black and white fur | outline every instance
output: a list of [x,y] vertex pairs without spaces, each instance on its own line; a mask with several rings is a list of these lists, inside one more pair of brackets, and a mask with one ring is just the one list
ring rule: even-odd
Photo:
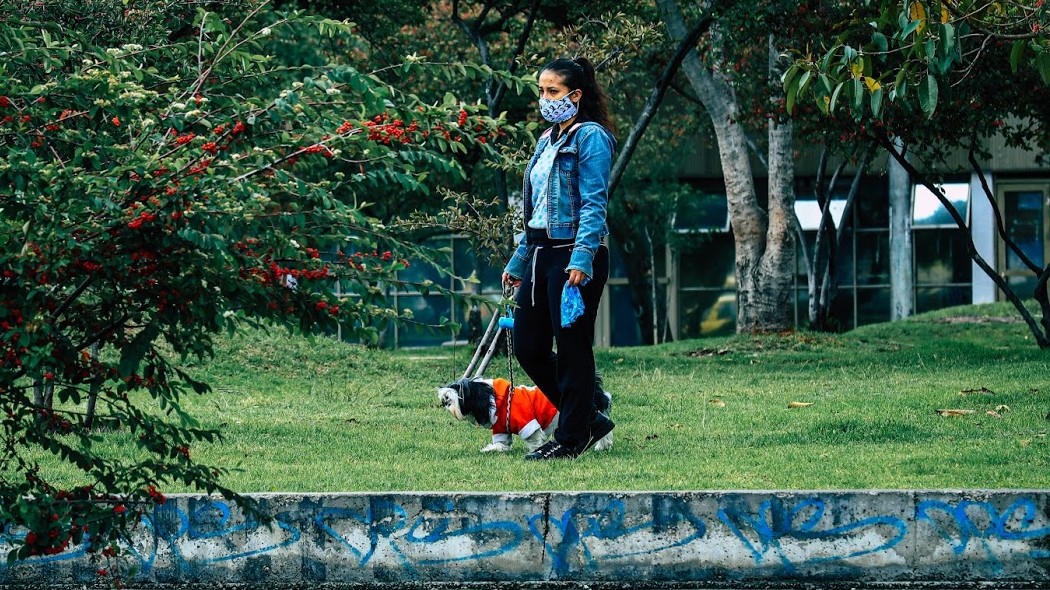
[[[477,377],[460,379],[437,389],[438,401],[457,420],[470,422],[481,428],[492,428],[497,419],[506,419],[497,416],[495,393],[491,379]],[[559,418],[556,416],[547,428],[538,430],[528,437],[522,438],[528,452],[534,451],[550,439],[557,427]],[[596,380],[596,393],[595,398],[598,403],[598,411],[609,413],[612,405],[612,395],[603,389],[603,384],[600,374]],[[493,435],[493,441],[482,448],[480,452],[509,452],[512,446]],[[613,444],[613,435],[611,433],[595,444],[592,450],[602,451],[611,448]]]

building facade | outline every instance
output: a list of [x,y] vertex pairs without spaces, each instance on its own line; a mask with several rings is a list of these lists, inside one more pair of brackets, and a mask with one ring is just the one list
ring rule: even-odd
[[[622,260],[613,244],[610,279],[599,312],[595,343],[601,346],[630,346],[644,343],[642,330],[652,330],[658,341],[728,334],[735,330],[736,308],[733,240],[717,154],[708,146],[685,159],[680,177],[695,189],[679,199],[672,225],[675,237],[654,262],[654,298],[658,312],[654,326],[638,327]],[[993,302],[1003,298],[996,285],[972,260],[967,249],[967,233],[981,256],[1001,272],[1021,297],[1031,298],[1037,278],[999,238],[995,212],[978,176],[970,171],[962,154],[948,167],[955,171],[939,175],[946,194],[966,221],[967,227],[960,229],[933,194],[923,186],[909,182],[912,283],[915,314],[960,304]],[[892,320],[888,165],[885,157],[875,161],[862,178],[849,219],[842,218],[850,176],[832,191],[831,212],[837,227],[846,226],[836,261],[838,288],[832,303],[831,322],[839,330]],[[1037,154],[993,144],[992,159],[982,163],[993,199],[1002,215],[1002,228],[1034,264],[1045,267],[1050,258],[1050,166],[1038,162]],[[393,327],[385,334],[388,346],[426,346],[466,342],[469,335],[469,306],[447,296],[406,292],[393,294],[398,309],[411,308],[421,327]],[[450,249],[453,274],[476,277],[479,283],[465,283],[419,264],[411,267],[411,279],[429,279],[459,293],[478,293],[499,302],[501,266],[476,259],[466,239],[449,235],[441,245]],[[803,154],[796,164],[796,211],[807,247],[811,250],[820,213],[814,194],[816,156]],[[793,298],[796,326],[808,324],[808,288],[803,256],[799,252]],[[463,325],[457,333],[428,330],[422,325],[439,323],[446,318]],[[483,323],[492,311],[481,309]],[[764,187],[760,178],[756,186],[761,194]]]

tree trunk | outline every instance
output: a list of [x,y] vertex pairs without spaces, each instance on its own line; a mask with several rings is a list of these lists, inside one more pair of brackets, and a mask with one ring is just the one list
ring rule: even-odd
[[[768,213],[759,206],[748,153],[748,142],[743,128],[738,121],[738,106],[734,90],[728,80],[705,69],[696,52],[692,50],[683,61],[683,69],[713,123],[724,178],[731,224],[734,235],[738,303],[737,332],[778,331],[791,327],[790,300],[794,267],[793,200],[792,131],[790,121],[783,124],[771,123],[769,129],[770,144],[769,173],[770,195]],[[686,26],[675,0],[657,0],[657,6],[671,37],[679,41],[686,36]]]
[[[757,263],[757,272],[752,275],[755,281],[753,289],[740,289],[737,331],[751,332],[789,329],[792,325],[792,308],[796,247],[793,229],[794,205],[793,128],[790,119],[781,123],[771,120],[769,124],[769,191],[768,218],[765,237],[765,250]],[[741,275],[738,256],[738,281]],[[750,301],[745,301],[744,296],[750,297]]]
[[[653,344],[659,342],[657,326],[659,311],[655,296],[656,284],[654,255],[651,239],[647,232],[644,241],[639,238],[628,213],[623,219],[611,215],[608,221],[612,237],[618,245],[625,264],[635,317],[639,327],[643,344]],[[673,79],[689,50],[713,21],[709,17],[702,20],[679,42],[678,47],[651,91],[646,103],[621,147],[611,170],[608,192],[612,199],[637,146],[658,109]],[[630,197],[621,195],[624,202],[624,211],[631,212]]]
[[[890,253],[889,270],[891,285],[891,321],[897,321],[913,315],[915,310],[913,254],[911,223],[911,195],[909,173],[895,160],[891,157],[888,165],[889,187],[889,211],[890,215],[889,238]],[[898,149],[904,151],[899,139],[894,142]]]

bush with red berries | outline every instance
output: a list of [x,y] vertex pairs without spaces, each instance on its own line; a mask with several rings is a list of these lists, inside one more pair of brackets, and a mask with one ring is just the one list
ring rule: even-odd
[[[184,395],[207,393],[209,385],[194,380],[179,365],[188,358],[208,359],[215,335],[249,324],[267,323],[305,332],[322,332],[341,324],[344,333],[373,344],[387,324],[408,319],[384,300],[385,286],[401,287],[398,275],[411,259],[442,260],[396,226],[369,218],[361,209],[378,187],[432,193],[431,179],[464,174],[455,156],[473,150],[499,156],[498,140],[520,130],[452,97],[439,104],[426,103],[371,74],[340,63],[309,69],[309,75],[294,77],[266,51],[266,38],[304,27],[332,36],[353,36],[351,25],[299,13],[249,12],[247,17],[199,10],[157,35],[167,9],[185,11],[181,3],[140,3],[115,14],[122,19],[139,18],[154,5],[149,37],[120,40],[121,26],[106,27],[99,35],[35,17],[36,4],[0,1],[0,52],[4,58],[0,105],[0,391],[5,440],[0,481],[0,523],[19,542],[10,558],[57,554],[90,538],[91,550],[110,548],[140,513],[166,501],[162,490],[174,484],[245,501],[221,483],[224,467],[200,465],[192,459],[193,445],[220,440],[220,432],[203,427],[179,404]],[[136,442],[136,452],[117,458],[99,451],[100,427],[119,430]],[[435,66],[408,58],[392,70],[413,75],[453,75],[464,66]],[[41,468],[42,454],[76,467],[82,485],[74,486]]]

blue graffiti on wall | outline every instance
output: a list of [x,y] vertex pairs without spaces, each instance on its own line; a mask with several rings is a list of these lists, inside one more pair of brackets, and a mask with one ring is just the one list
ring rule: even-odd
[[[689,495],[652,494],[651,512],[634,510],[622,500],[586,495],[573,500],[561,513],[516,512],[523,520],[485,520],[485,513],[470,502],[434,497],[425,499],[415,513],[395,499],[368,497],[360,507],[301,507],[277,515],[268,535],[261,532],[268,526],[250,517],[238,517],[227,502],[200,498],[161,506],[142,518],[142,532],[127,553],[140,562],[143,577],[169,558],[176,572],[193,574],[210,565],[274,552],[304,542],[318,545],[333,540],[358,569],[380,564],[400,566],[411,575],[422,567],[495,558],[511,553],[532,537],[539,542],[556,578],[576,574],[620,560],[630,566],[633,557],[653,555],[710,539],[713,531],[721,544],[736,539],[757,565],[772,565],[789,574],[806,565],[848,559],[893,549],[908,535],[910,521],[930,527],[957,557],[976,548],[987,566],[1000,573],[1008,560],[1050,559],[1050,525],[1037,497],[1022,497],[1001,510],[992,502],[923,500],[917,504],[911,520],[883,514],[857,519],[833,512],[822,497],[794,499],[767,498],[755,507],[752,495],[730,495],[718,503],[717,522],[707,520],[696,512],[714,506]],[[32,558],[21,563],[32,566],[87,558],[85,544],[60,555]],[[0,533],[0,542],[10,546],[25,535],[6,526]],[[9,567],[0,560],[0,573]],[[974,561],[960,557],[960,563]]]
[[[142,517],[142,523],[153,532],[145,550],[141,551],[133,545],[128,548],[130,553],[138,559],[144,572],[148,572],[153,568],[161,541],[165,543],[170,550],[176,565],[180,570],[185,570],[188,563],[179,544],[186,541],[229,539],[232,546],[243,545],[243,539],[233,539],[234,535],[267,527],[250,516],[238,524],[231,525],[231,507],[222,501],[204,501],[195,506],[191,515],[171,503],[156,507],[152,513]],[[194,564],[207,564],[228,561],[263,554],[297,543],[301,537],[300,531],[292,524],[285,521],[284,515],[279,514],[273,519],[276,526],[287,533],[284,539],[251,549],[243,548],[209,557],[194,559]]]
[[[746,505],[731,503],[719,508],[718,517],[743,544],[757,564],[761,565],[767,556],[774,555],[786,572],[792,572],[800,565],[847,559],[890,549],[899,544],[907,534],[908,526],[904,520],[893,516],[875,516],[828,528],[819,528],[826,513],[826,502],[819,498],[804,499],[789,508],[780,498],[772,498],[761,503],[754,513]],[[783,544],[784,540],[818,540],[840,542],[847,550],[839,554],[811,557],[797,563],[786,553]],[[883,542],[857,548],[850,540],[860,540],[864,534],[874,528],[881,529]]]
[[612,500],[606,506],[593,510],[569,508],[559,516],[540,514],[527,518],[529,529],[535,538],[544,544],[546,554],[550,556],[553,573],[563,575],[570,571],[572,557],[578,549],[582,550],[585,568],[595,565],[597,558],[586,540],[591,539],[606,541],[622,540],[635,534],[658,535],[665,529],[672,531],[674,538],[648,545],[645,550],[604,554],[602,558],[612,560],[641,555],[650,555],[689,544],[705,535],[707,527],[702,519],[694,515],[688,502],[664,498],[663,501],[655,500],[651,518],[641,520],[634,524],[629,524],[623,500]]
[[[315,526],[355,555],[360,567],[366,566],[380,549],[389,549],[407,571],[415,571],[414,567],[484,559],[512,551],[522,542],[524,535],[520,525],[507,521],[478,522],[478,515],[458,511],[451,500],[437,508],[438,515],[433,517],[422,514],[411,520],[405,508],[397,503],[385,500],[373,500],[365,510],[330,508],[320,510],[315,519]],[[468,554],[438,559],[428,558],[414,559],[414,546],[428,545],[428,552],[434,552],[433,546],[461,538],[469,539],[475,546]],[[345,534],[339,531],[341,523],[350,523],[352,529]],[[467,525],[466,520],[476,521]]]
[[[916,521],[928,523],[945,542],[949,543],[956,555],[964,554],[974,541],[979,542],[989,562],[998,573],[1002,568],[997,549],[989,542],[997,540],[1026,542],[1036,539],[1050,539],[1050,525],[1045,517],[1041,519],[1037,505],[1031,498],[1019,498],[1000,512],[995,505],[988,502],[964,500],[956,504],[934,500],[921,501],[916,507]],[[1033,548],[1028,551],[1031,558],[1040,559],[1050,558],[1050,550]],[[1036,520],[1041,520],[1041,525],[1036,524]]]

